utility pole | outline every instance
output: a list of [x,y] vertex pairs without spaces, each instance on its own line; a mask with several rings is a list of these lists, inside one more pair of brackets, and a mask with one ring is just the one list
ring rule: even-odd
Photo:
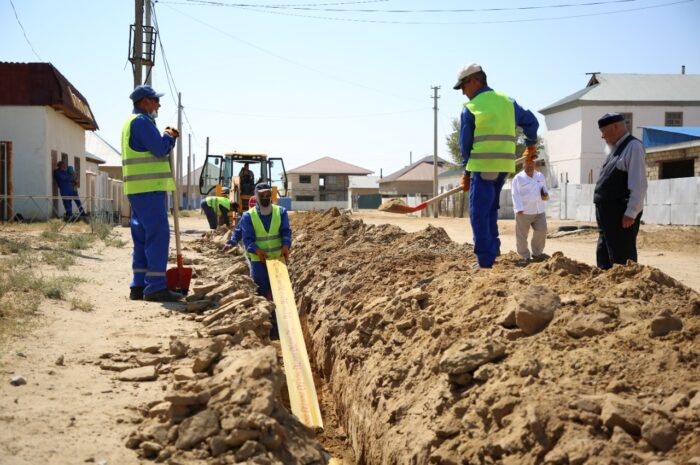
[[[152,60],[152,40],[153,30],[151,27],[151,21],[152,7],[151,0],[146,0],[145,15],[145,31],[148,37],[146,44],[146,56],[149,57],[149,60]],[[146,76],[145,83],[152,86],[152,61],[149,61],[146,67]]]
[[186,197],[187,209],[192,209],[191,202],[191,161],[192,154],[191,145],[191,134],[188,134],[188,145],[189,145],[187,161],[187,192]]
[[[432,97],[434,101],[433,111],[434,109],[434,151],[433,160],[434,164],[433,181],[433,197],[438,196],[438,133],[437,135],[438,127],[438,106],[437,101],[440,97],[438,95],[439,86],[431,87],[434,92]],[[439,207],[436,203],[433,208],[433,217],[437,219]]]
[[409,166],[412,165],[412,151],[410,151],[409,154]]
[[142,72],[143,38],[143,26],[144,4],[144,0],[135,0],[135,25],[134,30],[133,59],[132,63],[134,78],[134,88],[142,84]]
[[[178,186],[178,196],[181,191],[182,187],[182,178],[183,174],[182,165],[182,138],[178,136],[177,145],[177,166],[176,170],[177,174],[177,179],[176,183]],[[179,91],[178,96],[178,125],[177,129],[180,134],[182,133],[182,113],[181,94]]]

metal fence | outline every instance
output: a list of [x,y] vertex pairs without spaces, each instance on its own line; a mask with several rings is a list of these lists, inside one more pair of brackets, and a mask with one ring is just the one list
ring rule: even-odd
[[[700,225],[700,177],[692,177],[649,181],[644,203],[643,221],[648,224],[675,225]],[[546,205],[547,216],[551,218],[576,220],[578,221],[595,222],[595,207],[593,203],[594,184],[563,184],[560,188],[550,189],[550,198]]]

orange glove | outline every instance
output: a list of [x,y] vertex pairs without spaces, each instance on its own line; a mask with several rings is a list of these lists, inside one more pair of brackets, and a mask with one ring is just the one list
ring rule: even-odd
[[265,263],[266,261],[266,253],[263,249],[259,248],[254,251],[262,263]]
[[175,139],[177,139],[179,136],[180,135],[178,130],[174,128],[168,127],[166,127],[164,131],[167,135],[168,134]]
[[466,192],[470,190],[470,175],[465,172],[462,177],[461,179],[461,183],[463,191]]
[[285,264],[289,262],[289,247],[285,245],[283,245],[281,250],[285,260]]
[[535,145],[529,145],[531,146],[527,146],[527,147],[523,153],[523,157],[524,156],[526,161],[532,161],[537,159],[538,157],[538,153],[537,146]]

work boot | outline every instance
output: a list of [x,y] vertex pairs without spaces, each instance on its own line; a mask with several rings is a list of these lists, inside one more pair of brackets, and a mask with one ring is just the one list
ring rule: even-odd
[[183,295],[175,292],[173,292],[166,288],[160,291],[153,293],[144,295],[144,300],[148,301],[161,302],[173,302],[181,300],[183,297]]
[[130,294],[129,296],[130,300],[143,300],[144,298],[144,286],[136,286],[130,288]]
[[530,262],[531,260],[527,258],[520,258],[522,259],[518,259],[515,263],[515,265],[519,267],[523,267],[527,266]]
[[545,261],[551,257],[548,254],[544,253],[541,254],[537,255],[532,257],[532,261],[535,262],[541,262]]

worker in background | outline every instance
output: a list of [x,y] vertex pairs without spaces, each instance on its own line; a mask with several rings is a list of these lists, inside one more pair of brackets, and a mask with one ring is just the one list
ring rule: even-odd
[[596,218],[599,230],[599,237],[597,245],[597,266],[602,269],[610,269],[614,263],[625,264],[627,260],[637,261],[636,240],[640,225],[644,200],[647,189],[645,151],[642,142],[629,134],[622,115],[618,113],[607,113],[598,120],[599,128],[606,143],[608,155],[602,166],[594,192],[594,201],[596,208]]
[[61,197],[76,197],[75,199],[62,199],[65,212],[64,220],[67,221],[73,216],[72,203],[74,200],[79,212],[80,216],[85,216],[86,214],[81,204],[81,201],[77,198],[79,194],[76,189],[75,174],[72,167],[67,167],[65,161],[59,161],[57,164],[57,168],[53,173],[56,184],[57,184]]
[[122,130],[123,188],[131,205],[130,227],[134,246],[132,267],[133,271],[130,296],[131,300],[144,300],[166,302],[180,300],[183,295],[168,290],[166,286],[166,270],[168,257],[170,233],[168,219],[168,202],[167,193],[176,189],[168,157],[179,135],[177,130],[167,127],[162,136],[154,123],[160,107],[159,99],[164,94],[158,93],[149,85],[141,85],[136,87],[130,95],[134,107]]
[[[525,160],[522,171],[515,176],[512,182],[512,195],[513,207],[516,214],[515,220],[516,226],[516,249],[521,258],[516,265],[525,266],[530,261],[541,261],[547,257],[543,253],[546,239],[547,225],[545,211],[545,201],[549,198],[544,175],[535,169],[535,160]],[[532,254],[528,247],[527,239],[530,228],[534,229],[531,242]]]
[[227,226],[229,226],[229,212],[231,208],[231,202],[228,196],[229,194],[229,189],[225,188],[222,191],[223,197],[219,196],[209,196],[202,200],[200,205],[206,216],[211,230],[216,230],[219,223],[219,215],[223,215],[223,223]]
[[[242,238],[242,234],[241,221],[239,221],[231,236],[232,237],[228,240],[223,248],[224,253],[225,252],[237,246],[241,242]],[[249,201],[249,207],[252,208],[256,205],[256,201],[255,197],[252,197]]]
[[241,169],[239,173],[239,177],[241,185],[241,194],[243,195],[250,196],[254,195],[255,181],[255,176],[253,172],[249,169],[249,163],[245,163]]
[[497,255],[500,255],[500,242],[497,223],[500,193],[508,173],[515,173],[516,133],[516,125],[523,129],[527,148],[524,153],[525,157],[532,160],[537,157],[537,132],[539,124],[535,116],[529,111],[524,109],[514,100],[488,87],[487,76],[479,64],[470,64],[463,67],[459,72],[454,89],[459,89],[469,98],[469,102],[465,103],[461,114],[460,135],[460,144],[464,169],[462,184],[465,191],[470,190],[470,219],[473,231],[474,251],[477,257],[477,262],[473,268],[491,268]]
[[[272,187],[266,183],[260,183],[255,186],[256,205],[243,214],[241,219],[242,239],[249,259],[251,263],[251,276],[258,287],[258,294],[272,301],[272,294],[266,266],[266,260],[283,258],[288,263],[292,237],[288,216],[285,208],[272,204]],[[278,337],[278,331],[275,316],[273,315],[271,337],[274,339]]]

